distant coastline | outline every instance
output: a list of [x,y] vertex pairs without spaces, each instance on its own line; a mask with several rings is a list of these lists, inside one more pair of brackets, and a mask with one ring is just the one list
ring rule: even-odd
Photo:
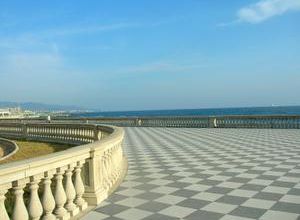
[[247,107],[227,108],[223,108],[189,109],[185,109],[163,110],[155,110],[133,111],[122,111],[100,112],[75,113],[74,113],[69,116],[74,117],[140,117],[163,116],[210,116],[215,115],[213,116],[232,115],[300,115],[300,106],[272,106],[268,107]]

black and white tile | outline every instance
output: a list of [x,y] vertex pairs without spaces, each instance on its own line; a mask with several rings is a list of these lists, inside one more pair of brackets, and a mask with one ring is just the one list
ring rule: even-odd
[[264,220],[295,220],[300,218],[300,130],[254,129],[207,129],[161,128],[125,128],[126,134],[124,146],[129,162],[128,175],[117,191],[93,211],[86,216],[84,220],[117,219],[129,220],[148,219],[155,219],[159,220],[170,219],[241,220],[259,219]]

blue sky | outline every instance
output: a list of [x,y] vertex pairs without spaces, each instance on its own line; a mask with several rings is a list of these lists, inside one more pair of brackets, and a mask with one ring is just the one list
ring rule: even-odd
[[228,1],[210,0],[158,0],[144,1],[138,0],[62,1],[58,0],[44,1],[11,1],[0,1],[0,101],[29,101],[60,104],[70,104],[105,110],[127,110],[195,108],[242,106],[267,106],[272,104],[287,105],[300,105],[300,0],[232,0]]

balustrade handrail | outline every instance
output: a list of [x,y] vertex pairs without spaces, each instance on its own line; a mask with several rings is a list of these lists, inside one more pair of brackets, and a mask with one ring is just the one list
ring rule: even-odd
[[[56,123],[68,123],[72,124],[83,123],[89,124],[90,123],[96,123],[113,125],[117,126],[132,127],[183,127],[206,128],[265,128],[300,129],[300,115],[224,115],[222,116],[155,116],[133,117],[104,117],[92,118],[94,117],[86,118],[74,118],[70,117],[64,118],[57,118],[53,120]],[[33,121],[37,123],[42,123],[46,120],[42,119],[21,119],[19,120],[0,120],[0,124],[8,122],[17,122],[19,121],[24,122],[29,122]]]
[[[6,208],[4,204],[8,190],[12,190],[14,195],[14,209],[10,216],[13,220],[40,219],[65,219],[76,218],[81,215],[86,210],[88,205],[93,206],[97,205],[107,197],[110,191],[118,185],[127,169],[125,156],[123,155],[122,144],[124,133],[123,129],[116,127],[103,125],[81,124],[45,124],[23,123],[0,123],[0,136],[5,137],[12,137],[30,140],[42,140],[49,142],[80,144],[69,149],[59,152],[43,156],[0,165],[0,219],[8,220],[9,218]],[[22,194],[27,185],[29,185],[30,197],[26,209]],[[42,200],[37,195],[37,190],[41,184],[43,185]],[[51,189],[50,186],[55,186],[55,189]]]
[[0,161],[2,161],[10,157],[16,153],[19,149],[18,145],[13,141],[7,139],[1,138],[0,139],[0,143],[2,143],[3,147],[4,154],[1,158],[0,156]]

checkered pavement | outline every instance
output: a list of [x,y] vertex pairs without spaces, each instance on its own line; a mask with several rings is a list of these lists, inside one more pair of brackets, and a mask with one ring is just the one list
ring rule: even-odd
[[86,216],[84,220],[117,219],[133,220],[144,219],[167,220],[175,219],[200,220],[248,220],[252,219],[271,220],[292,220],[300,219],[300,130],[256,129],[221,129],[165,128],[126,128],[126,136],[124,145],[129,161],[128,175],[117,191],[93,211]]

